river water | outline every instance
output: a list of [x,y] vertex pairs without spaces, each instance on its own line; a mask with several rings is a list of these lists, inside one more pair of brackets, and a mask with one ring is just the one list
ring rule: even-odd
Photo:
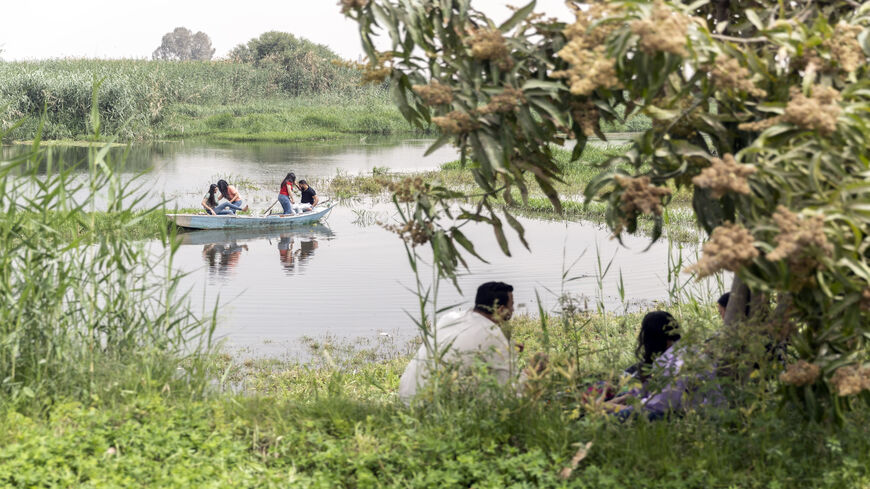
[[[417,333],[409,314],[418,315],[417,297],[409,290],[415,283],[401,240],[375,223],[396,219],[391,204],[366,199],[341,202],[325,223],[279,232],[226,232],[204,231],[184,233],[174,264],[183,273],[195,307],[208,315],[218,303],[218,334],[230,349],[261,355],[291,355],[303,351],[299,339],[329,337],[349,338],[381,334],[406,339]],[[503,256],[489,227],[473,224],[464,229],[488,264],[469,257],[470,269],[458,278],[459,291],[448,281],[439,282],[438,308],[449,305],[468,307],[478,284],[494,279],[512,283],[518,312],[537,313],[539,296],[546,310],[553,310],[565,293],[591,309],[602,308],[613,311],[647,306],[669,298],[669,290],[676,285],[667,271],[680,252],[690,262],[695,254],[660,241],[645,251],[649,239],[628,237],[621,247],[604,228],[590,224],[521,219],[531,250],[527,250],[511,235],[512,257]],[[127,154],[126,173],[146,172],[150,192],[179,207],[197,207],[208,184],[218,175],[233,175],[249,183],[245,194],[254,208],[265,208],[274,199],[276,183],[291,169],[301,178],[320,180],[339,173],[370,173],[374,167],[404,172],[434,169],[457,156],[448,146],[427,157],[422,156],[431,141],[402,139],[366,139],[331,143],[218,145],[211,143],[172,143],[135,146]],[[88,151],[81,148],[51,149],[69,162],[85,158]],[[424,282],[431,284],[431,267],[422,268]],[[17,149],[4,147],[3,156],[7,159]],[[425,261],[425,246],[420,251]]]

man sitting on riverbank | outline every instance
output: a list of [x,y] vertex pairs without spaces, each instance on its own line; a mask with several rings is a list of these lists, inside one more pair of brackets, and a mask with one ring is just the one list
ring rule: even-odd
[[[481,362],[492,377],[501,385],[507,384],[515,372],[515,350],[504,330],[513,313],[513,287],[503,282],[486,282],[478,288],[473,309],[465,312],[450,312],[439,318],[432,338],[424,339],[424,343],[410,362],[400,380],[399,398],[407,404],[428,381],[433,368],[437,362],[440,368],[449,367],[458,367],[463,375],[467,375],[474,363]],[[440,360],[433,358],[433,352]],[[434,344],[426,345],[434,340]]]

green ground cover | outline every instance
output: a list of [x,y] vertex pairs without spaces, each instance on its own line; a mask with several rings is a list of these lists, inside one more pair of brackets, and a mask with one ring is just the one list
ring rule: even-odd
[[[286,88],[286,71],[270,64],[233,61],[203,61],[169,62],[164,61],[64,59],[20,62],[0,62],[0,133],[5,141],[28,141],[34,138],[44,113],[42,133],[45,139],[75,141],[90,140],[94,128],[89,126],[94,84],[99,83],[99,107],[103,137],[126,141],[207,137],[219,141],[256,141],[289,142],[338,138],[351,134],[431,134],[432,130],[415,128],[406,122],[382,86],[359,86],[358,74],[348,68],[329,70],[330,80],[313,80],[311,89]],[[604,131],[631,132],[649,127],[649,119],[637,115],[624,124],[604,123]]]
[[[409,349],[367,340],[353,343],[330,339],[310,343],[315,361],[245,360],[223,354],[213,361],[225,384],[235,385],[236,393],[216,393],[197,399],[182,391],[133,394],[108,402],[57,401],[38,412],[5,411],[0,417],[0,483],[7,487],[410,487],[674,487],[865,487],[869,482],[870,441],[864,431],[870,411],[857,410],[845,426],[807,423],[790,405],[780,406],[760,395],[743,407],[710,417],[695,413],[667,421],[618,423],[613,417],[591,414],[580,416],[576,404],[505,398],[488,400],[458,397],[413,410],[398,403],[394,395]],[[587,350],[579,366],[591,378],[612,375],[612,366],[628,364],[639,315],[586,315],[570,333],[559,334],[560,317],[551,317],[553,350]],[[708,332],[715,321],[711,307],[681,306],[674,311],[686,327]],[[513,333],[529,350],[541,347],[539,322],[519,317]],[[580,443],[592,441],[592,448],[566,481],[560,477]]]

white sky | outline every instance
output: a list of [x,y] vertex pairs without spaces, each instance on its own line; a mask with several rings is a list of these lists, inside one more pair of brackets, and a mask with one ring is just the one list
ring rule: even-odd
[[[362,53],[355,23],[342,16],[336,0],[185,0],[3,0],[3,20],[0,34],[0,59],[15,60],[73,57],[80,58],[150,58],[152,53],[160,44],[162,36],[176,27],[185,26],[194,32],[202,31],[209,35],[216,50],[215,57],[225,56],[233,47],[270,30],[284,31],[326,45],[345,58],[355,59]],[[472,0],[472,5],[500,22],[510,14],[505,5],[525,5],[528,0]],[[565,19],[573,18],[562,0],[538,0],[536,10]]]

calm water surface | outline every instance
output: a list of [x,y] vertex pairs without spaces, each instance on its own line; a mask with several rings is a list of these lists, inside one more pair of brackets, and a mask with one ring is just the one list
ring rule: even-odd
[[[408,289],[415,283],[400,239],[373,223],[394,219],[390,205],[346,202],[336,207],[326,223],[282,232],[186,232],[174,264],[185,273],[195,306],[208,315],[219,299],[218,332],[230,348],[261,354],[278,355],[302,351],[299,338],[329,335],[346,338],[384,333],[408,339],[417,332],[406,311],[416,315],[417,299]],[[609,232],[594,225],[522,219],[531,248],[528,252],[512,237],[513,258],[502,255],[489,227],[471,225],[465,230],[489,264],[470,258],[471,269],[459,278],[460,293],[447,281],[440,283],[439,307],[454,304],[467,307],[479,283],[498,279],[514,285],[518,312],[537,312],[536,291],[548,310],[554,308],[562,291],[588,302],[590,309],[601,303],[611,310],[621,310],[624,300],[635,305],[668,298],[668,267],[670,251],[666,243],[655,244],[646,253],[647,238],[627,238],[625,248],[609,238]],[[433,169],[458,157],[454,149],[445,146],[426,158],[422,156],[431,140],[369,139],[324,143],[223,145],[200,142],[181,142],[145,145],[114,149],[115,157],[128,150],[124,174],[148,173],[144,179],[154,203],[162,197],[178,207],[197,207],[209,183],[221,175],[232,175],[249,183],[241,193],[255,209],[265,209],[275,198],[275,187],[289,170],[308,180],[326,179],[339,173],[369,173],[376,167],[405,172]],[[87,148],[51,148],[51,157],[72,161],[87,160]],[[2,147],[2,158],[9,158],[22,147]],[[612,259],[612,266],[601,281],[598,267],[605,268]],[[424,269],[427,282],[431,281],[431,270]]]
[[[261,354],[298,353],[298,338],[331,336],[345,338],[388,334],[410,339],[417,331],[405,311],[417,315],[417,298],[409,290],[415,282],[400,239],[376,225],[368,224],[374,215],[385,221],[393,217],[388,205],[376,204],[363,207],[337,206],[325,224],[280,232],[262,233],[200,231],[185,234],[175,261],[180,270],[190,273],[187,279],[198,305],[208,309],[220,297],[218,332],[231,348],[248,350]],[[621,273],[626,301],[643,304],[668,298],[668,245],[662,242],[644,253],[649,241],[645,238],[627,239],[623,248],[609,238],[609,232],[593,225],[522,219],[532,249],[528,251],[512,239],[512,257],[503,256],[489,228],[476,226],[466,232],[490,264],[470,259],[470,271],[459,277],[460,293],[447,281],[440,282],[439,307],[455,304],[468,308],[478,284],[491,280],[502,280],[514,285],[518,312],[537,313],[536,290],[548,310],[554,308],[562,290],[582,300],[594,309],[601,300],[609,310],[623,310],[619,287]],[[599,256],[605,268],[612,258],[613,263],[599,288]],[[431,284],[431,267],[424,267],[424,280]],[[562,281],[563,269],[570,267],[568,281]]]

